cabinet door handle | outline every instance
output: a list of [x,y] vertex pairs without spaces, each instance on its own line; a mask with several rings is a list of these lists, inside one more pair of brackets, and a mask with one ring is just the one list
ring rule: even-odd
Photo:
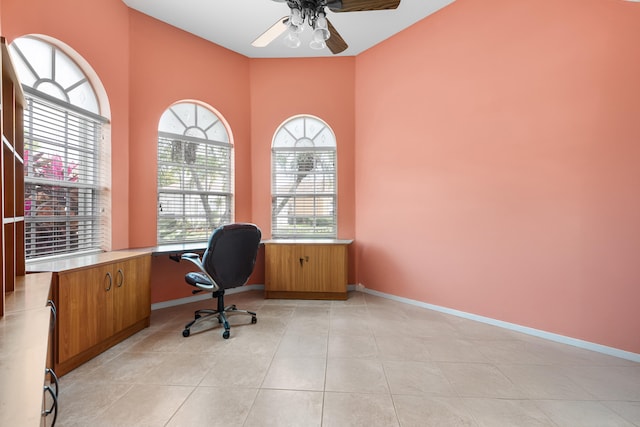
[[49,368],[46,368],[45,371],[46,374],[49,374],[52,382],[55,387],[55,395],[57,396],[59,393],[59,382],[58,378],[53,369]]
[[299,258],[299,261],[302,268],[304,261],[309,262],[309,256],[307,256]]
[[46,417],[52,413],[54,413],[54,417],[52,422],[52,426],[55,426],[56,421],[57,417],[58,402],[56,393],[54,391],[50,386],[45,386],[44,391],[49,393],[51,395],[53,402],[51,408],[42,411],[42,415]]
[[[124,283],[124,274],[122,269],[118,269],[117,273],[116,274],[116,285],[119,289],[120,286],[121,288]],[[118,279],[119,277],[119,281]]]
[[55,327],[55,325],[57,321],[57,309],[53,300],[49,299],[47,302],[47,305],[50,306],[52,314],[52,322],[50,328],[52,331]]
[[105,291],[109,292],[112,286],[112,282],[113,282],[111,273],[109,272],[107,272],[105,278],[108,278],[108,286],[105,287]]

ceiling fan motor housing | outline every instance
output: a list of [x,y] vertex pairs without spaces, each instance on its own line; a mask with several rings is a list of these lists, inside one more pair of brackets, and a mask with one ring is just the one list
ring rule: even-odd
[[331,7],[341,7],[341,0],[333,0],[329,3],[327,0],[287,0],[287,4],[292,11],[296,9],[300,11],[303,22],[306,20],[312,28],[320,13],[326,15],[325,8],[328,4]]

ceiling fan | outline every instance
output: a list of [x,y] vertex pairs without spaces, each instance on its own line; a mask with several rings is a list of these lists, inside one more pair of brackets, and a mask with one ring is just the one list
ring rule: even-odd
[[298,35],[304,30],[305,22],[311,27],[313,34],[310,48],[321,49],[328,47],[334,55],[343,52],[348,46],[335,28],[326,17],[326,8],[335,13],[397,9],[401,0],[271,0],[280,3],[287,3],[291,14],[280,19],[251,43],[255,47],[264,47],[268,45],[281,35],[287,32],[284,42],[288,47],[298,47],[301,43]]

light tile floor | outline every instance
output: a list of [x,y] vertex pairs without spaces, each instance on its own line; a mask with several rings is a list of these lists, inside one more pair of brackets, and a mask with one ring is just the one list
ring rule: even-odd
[[59,426],[280,426],[439,426],[490,426],[621,427],[640,426],[640,364],[588,351],[359,292],[350,292],[348,301],[264,300],[259,290],[228,295],[225,302],[258,312],[258,324],[249,324],[250,317],[234,316],[230,340],[222,339],[219,325],[184,338],[181,331],[195,309],[212,306],[211,300],[153,311],[151,326],[61,378]]

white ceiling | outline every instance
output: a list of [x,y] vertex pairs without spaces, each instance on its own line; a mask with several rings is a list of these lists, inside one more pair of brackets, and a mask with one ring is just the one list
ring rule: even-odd
[[[289,14],[289,9],[285,3],[268,0],[122,0],[131,8],[217,44],[251,58],[272,58],[333,56],[329,49],[313,50],[308,46],[312,32],[308,26],[301,35],[302,45],[294,50],[283,45],[283,35],[266,47],[260,48],[253,47],[251,43],[278,20]],[[401,0],[399,7],[394,10],[333,13],[327,7],[327,17],[349,46],[340,56],[355,56],[417,22],[454,1],[455,0]]]

